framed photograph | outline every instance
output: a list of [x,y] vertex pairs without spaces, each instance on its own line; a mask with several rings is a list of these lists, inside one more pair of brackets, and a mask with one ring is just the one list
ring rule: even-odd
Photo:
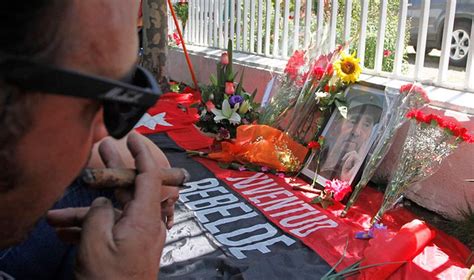
[[[386,109],[390,101],[386,99],[383,88],[377,88],[369,86],[357,84],[350,87],[346,90],[345,94],[347,102],[347,119],[343,117],[337,109],[332,114],[322,133],[325,138],[325,143],[320,152],[319,172],[316,179],[317,183],[324,186],[327,180],[338,179],[343,180],[354,186],[354,180],[362,166],[366,157],[378,134],[383,113],[387,111]],[[314,153],[308,161],[302,173],[310,178],[314,178],[317,164]]]

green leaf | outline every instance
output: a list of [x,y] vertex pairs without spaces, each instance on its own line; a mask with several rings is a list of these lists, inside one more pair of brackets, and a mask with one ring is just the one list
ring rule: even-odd
[[356,264],[360,265],[361,261],[360,261],[336,274],[339,276],[343,276],[344,277],[349,276],[353,274],[355,274],[361,271],[362,270],[369,269],[369,268],[381,266],[395,264],[402,264],[406,263],[406,261],[402,261],[388,262],[374,264],[363,266],[355,266],[355,264]]
[[218,81],[217,85],[220,87],[224,87],[225,86],[224,82],[223,71],[221,66],[220,63],[217,63],[217,83]]
[[179,84],[173,84],[170,86],[170,90],[173,92],[178,93],[180,92],[180,88]]
[[228,54],[229,62],[227,69],[228,68],[229,73],[232,73],[233,71],[233,53],[232,40],[229,39],[228,42],[228,46],[227,50]]
[[237,95],[241,95],[242,90],[243,86],[243,80],[245,69],[245,67],[242,71],[242,73],[240,77],[240,80],[237,86],[235,93]]
[[257,89],[254,89],[254,90],[251,95],[250,98],[252,99],[249,99],[253,101],[255,98],[257,93]]
[[321,279],[327,279],[334,270],[335,272],[336,267],[343,261],[346,255],[349,241],[349,237],[348,239],[347,237],[345,246],[343,252],[343,253],[341,257],[337,262]]
[[229,169],[230,165],[231,164],[227,163],[218,162],[218,166],[223,169]]
[[231,76],[229,80],[233,82],[238,74],[238,71],[234,73],[231,73]]
[[217,86],[218,86],[218,82],[216,78],[213,74],[211,74],[210,79],[212,85]]

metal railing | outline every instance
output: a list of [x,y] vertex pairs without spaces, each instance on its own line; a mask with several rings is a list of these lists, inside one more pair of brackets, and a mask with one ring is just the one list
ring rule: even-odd
[[[407,42],[410,20],[407,16],[407,12],[411,5],[410,0],[387,0],[371,1],[369,6],[369,0],[232,0],[189,0],[189,18],[184,36],[187,44],[225,49],[228,39],[233,39],[235,51],[286,59],[296,50],[307,48],[314,45],[324,45],[327,51],[352,37],[356,37],[351,46],[361,60],[363,66],[363,73],[390,78],[410,81],[417,80],[430,85],[466,91],[474,92],[474,21],[471,22],[469,52],[466,67],[456,67],[456,75],[461,76],[456,83],[448,81],[449,60],[453,27],[455,20],[456,0],[447,0],[439,62],[430,67],[437,72],[427,79],[424,73],[428,24],[431,0],[421,0],[421,7],[416,54],[411,54],[412,61],[407,63]],[[383,49],[387,39],[387,27],[388,23],[395,24],[397,29],[390,67],[385,67],[387,50]],[[367,54],[368,44],[368,32],[376,33],[375,43],[370,41],[374,50]],[[376,14],[368,12],[375,1],[377,5]],[[399,11],[387,10],[395,1]],[[367,66],[366,60],[372,60],[371,67]],[[172,34],[174,25],[170,20],[170,29]],[[396,17],[389,17],[388,13],[395,13]],[[376,22],[375,30],[370,24]]]

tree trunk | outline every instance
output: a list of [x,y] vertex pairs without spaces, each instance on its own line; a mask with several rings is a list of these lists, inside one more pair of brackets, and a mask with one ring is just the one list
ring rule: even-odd
[[168,81],[165,68],[166,64],[168,43],[167,38],[168,29],[167,22],[167,5],[166,0],[143,0],[143,45],[144,51],[142,63],[144,67],[151,71],[155,76],[163,91],[166,92],[168,89]]

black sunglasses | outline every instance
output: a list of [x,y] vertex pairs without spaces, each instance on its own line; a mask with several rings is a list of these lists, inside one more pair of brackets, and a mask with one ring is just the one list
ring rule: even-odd
[[133,129],[136,124],[149,108],[155,104],[162,92],[152,74],[141,66],[137,66],[131,73],[119,81],[97,76],[89,75],[38,63],[23,58],[8,58],[0,60],[0,78],[25,90],[38,91],[62,95],[101,100],[104,108],[104,123],[110,135],[115,138],[121,138]]

